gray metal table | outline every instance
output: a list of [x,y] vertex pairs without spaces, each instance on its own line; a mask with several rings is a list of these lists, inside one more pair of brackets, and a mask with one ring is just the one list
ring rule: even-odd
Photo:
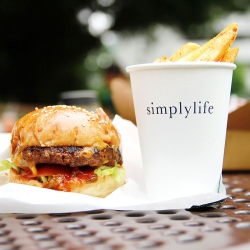
[[[229,172],[223,174],[223,181],[227,188],[227,192],[231,197],[221,204],[215,206],[191,210],[138,211],[122,211],[102,210],[85,212],[62,214],[0,214],[0,250],[23,250],[48,249],[59,250],[66,249],[70,250],[89,249],[93,250],[152,249],[179,249],[183,250],[187,249],[198,250],[224,249],[233,248],[249,243],[250,250],[250,172]],[[238,249],[248,249],[244,247]]]

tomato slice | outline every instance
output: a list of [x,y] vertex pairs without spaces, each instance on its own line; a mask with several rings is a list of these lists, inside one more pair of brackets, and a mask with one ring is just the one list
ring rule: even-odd
[[40,164],[36,166],[37,168],[37,176],[48,176],[61,174],[66,175],[71,175],[72,173],[73,168],[72,168],[68,166],[63,165],[49,164]]

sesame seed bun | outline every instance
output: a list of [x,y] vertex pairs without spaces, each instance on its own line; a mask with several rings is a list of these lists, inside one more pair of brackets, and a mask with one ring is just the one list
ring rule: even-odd
[[111,121],[104,111],[100,108],[96,110],[96,113],[92,112],[73,106],[57,105],[59,106],[50,106],[35,110],[29,113],[17,121],[12,131],[12,137],[11,141],[12,149],[12,153],[14,153],[17,147],[21,147],[36,146],[40,147],[63,146],[92,146],[94,145],[100,148],[104,147],[106,144],[116,146],[120,146],[120,139],[118,134]]

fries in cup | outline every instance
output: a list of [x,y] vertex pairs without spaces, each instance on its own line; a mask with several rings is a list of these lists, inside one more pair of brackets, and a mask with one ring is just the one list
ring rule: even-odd
[[216,36],[204,44],[200,46],[198,44],[189,42],[176,51],[173,55],[169,57],[169,59],[164,60],[158,59],[153,62],[163,62],[170,61],[172,62],[179,61],[183,62],[188,61],[204,61],[225,62],[234,63],[238,53],[239,49],[238,47],[232,48],[231,47],[235,40],[237,35],[238,27],[238,23],[232,23],[224,29]]

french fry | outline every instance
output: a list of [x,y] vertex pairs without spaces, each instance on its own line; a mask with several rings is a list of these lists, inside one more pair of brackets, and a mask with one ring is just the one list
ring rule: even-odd
[[157,63],[161,62],[160,58],[158,58],[154,60],[153,63]]
[[198,44],[190,42],[187,43],[177,50],[169,59],[170,61],[175,62],[173,61],[177,61],[181,58],[185,56],[195,50],[199,48],[200,46]]
[[227,62],[232,63],[234,62],[236,57],[237,57],[239,50],[239,48],[237,47],[233,47],[235,48],[229,48],[225,54],[223,56],[220,61],[223,62]]
[[166,56],[162,56],[161,58],[161,62],[168,62],[169,60]]
[[223,30],[215,37],[204,44],[197,49],[183,57],[178,60],[179,61],[219,61],[233,43],[237,35],[238,25],[237,23],[232,23]]
[[167,62],[170,60],[165,56],[160,57],[162,58],[158,58],[153,62],[156,63],[163,62]]

